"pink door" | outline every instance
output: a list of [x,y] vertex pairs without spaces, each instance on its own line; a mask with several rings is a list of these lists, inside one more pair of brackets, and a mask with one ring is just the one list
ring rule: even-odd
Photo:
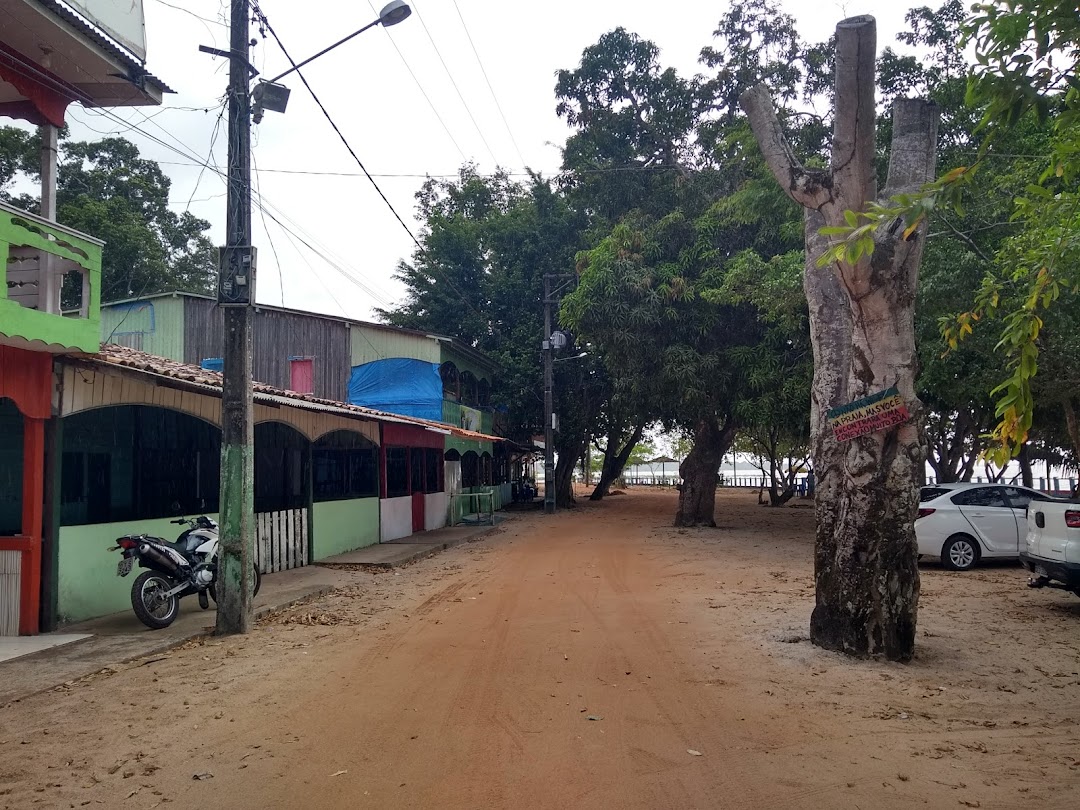
[[314,371],[312,358],[290,358],[290,390],[300,393],[314,393]]

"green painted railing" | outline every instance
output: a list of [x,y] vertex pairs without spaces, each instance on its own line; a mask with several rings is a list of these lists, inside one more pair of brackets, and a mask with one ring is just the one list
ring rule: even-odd
[[[96,352],[100,346],[100,294],[102,241],[0,202],[0,336],[6,344],[57,351]],[[62,310],[61,292],[69,297]]]

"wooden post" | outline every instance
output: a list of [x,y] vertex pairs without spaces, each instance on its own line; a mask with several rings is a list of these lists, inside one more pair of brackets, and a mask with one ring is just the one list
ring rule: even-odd
[[[222,403],[221,522],[217,621],[216,629],[219,634],[247,633],[251,629],[253,618],[249,581],[252,575],[252,550],[254,538],[254,459],[252,361],[252,307],[255,301],[250,299],[246,305],[224,307],[223,385]],[[226,250],[248,249],[251,241],[249,50],[249,8],[246,0],[231,0],[231,49],[229,95],[229,140]],[[246,283],[254,291],[254,265],[252,261]]]
[[59,548],[60,509],[63,433],[63,419],[51,418],[45,423],[44,450],[44,509],[42,533],[41,592],[41,630],[45,632],[55,630],[58,624]]
[[19,627],[20,635],[36,635],[39,631],[40,609],[41,555],[44,493],[44,419],[24,416],[22,519],[22,534],[27,538],[28,544],[22,560]]

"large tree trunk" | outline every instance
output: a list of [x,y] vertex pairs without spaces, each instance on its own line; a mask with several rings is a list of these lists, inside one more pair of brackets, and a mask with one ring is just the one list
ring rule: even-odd
[[589,499],[597,502],[607,495],[611,484],[620,477],[632,452],[642,437],[645,425],[639,424],[624,443],[620,446],[622,435],[621,430],[611,430],[608,435],[603,464],[600,478]]
[[678,508],[674,526],[715,526],[715,500],[719,467],[725,454],[733,442],[737,431],[734,418],[729,417],[722,427],[714,415],[699,422],[695,432],[693,447],[679,467],[682,480]]
[[1023,486],[1031,488],[1034,486],[1034,479],[1029,444],[1025,441],[1021,447],[1017,457],[1021,472],[1021,481]]
[[1063,406],[1067,432],[1075,459],[1080,459],[1080,417],[1077,410],[1075,398],[1069,397],[1064,401]]
[[928,437],[928,453],[927,460],[934,471],[938,483],[951,483],[970,480],[981,449],[980,433],[982,418],[980,410],[968,408],[959,411],[954,420],[944,415],[931,419],[930,424],[933,430],[933,435]]
[[556,444],[557,460],[555,472],[555,496],[556,508],[570,508],[576,506],[573,490],[573,477],[577,461],[584,451],[588,438],[585,432],[570,434],[561,434]]
[[[818,525],[815,550],[816,603],[811,619],[811,640],[819,646],[857,656],[882,655],[893,660],[908,661],[914,652],[919,583],[913,524],[924,460],[921,406],[915,394],[914,304],[925,224],[905,239],[903,222],[888,223],[875,234],[873,255],[819,269],[815,262],[827,245],[817,232],[820,225],[844,226],[846,211],[863,211],[876,197],[874,165],[875,131],[874,78],[876,27],[872,16],[848,18],[837,26],[835,117],[831,170],[808,170],[799,165],[784,138],[771,101],[763,85],[750,89],[741,100],[770,169],[790,196],[808,209],[805,289],[808,297],[815,366],[812,400],[812,430]],[[936,149],[937,108],[925,101],[898,99],[894,104],[893,139],[886,195],[915,191],[933,177]],[[841,443],[834,441],[826,410],[896,385],[912,416],[908,423]]]

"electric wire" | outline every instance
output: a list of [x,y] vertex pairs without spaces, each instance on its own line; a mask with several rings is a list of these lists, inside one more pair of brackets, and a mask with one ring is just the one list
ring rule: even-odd
[[489,91],[520,161],[523,168],[527,165],[499,101],[496,95],[490,80],[459,6],[457,0],[453,0],[453,4],[458,16]]
[[[266,221],[266,215],[265,210],[261,205],[259,209],[263,224],[263,228],[268,240],[275,263],[277,271],[279,287],[279,297],[281,305],[284,309],[284,286],[283,277],[280,260]],[[255,150],[251,149],[252,172],[255,186],[254,193],[261,198],[261,186],[257,164]]]
[[435,52],[470,119],[494,164],[498,166],[499,164],[482,130],[478,124],[455,79],[440,51],[425,21],[417,3],[413,0],[412,6]]
[[[463,162],[467,161],[466,155],[431,99],[392,35],[384,26],[383,30],[414,82],[448,137],[453,144]],[[373,4],[368,0],[369,5],[373,12],[377,13]]]
[[[139,133],[156,144],[185,158],[198,166],[204,166],[213,171],[228,185],[228,175],[208,159],[202,160],[182,141],[143,113],[143,119],[151,122],[178,143],[179,147],[173,145],[105,108],[101,108],[95,114],[108,118]],[[297,71],[306,87],[348,150],[419,251],[423,255],[426,251],[368,172],[343,134],[314,92],[307,80]],[[292,233],[300,242],[344,276],[376,298],[388,304],[387,300],[373,291],[297,233]],[[479,317],[483,316],[453,282],[449,277],[441,277],[469,309]],[[273,211],[273,206],[260,195],[254,204],[266,207],[268,216],[285,231],[289,233],[289,229]],[[291,64],[295,64],[262,12],[258,10],[258,14]],[[38,77],[17,67],[16,71],[30,78]],[[93,131],[106,135],[91,127],[87,127]],[[253,3],[253,10],[257,10],[257,3]],[[289,219],[279,211],[284,219]],[[86,76],[86,71],[79,68]]]
[[[298,68],[296,73],[348,151],[417,248],[422,256],[426,251],[366,168],[303,74]],[[258,6],[257,0],[252,0],[251,5],[254,12],[281,49],[291,66],[295,68],[296,64],[262,10]],[[482,315],[447,275],[443,275],[443,279],[465,304],[479,317],[483,319]]]

